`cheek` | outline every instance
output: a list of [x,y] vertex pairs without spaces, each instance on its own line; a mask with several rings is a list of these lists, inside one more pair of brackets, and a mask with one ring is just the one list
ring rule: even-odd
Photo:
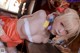
[[61,35],[66,35],[67,34],[65,30],[63,30],[62,32],[61,30]]

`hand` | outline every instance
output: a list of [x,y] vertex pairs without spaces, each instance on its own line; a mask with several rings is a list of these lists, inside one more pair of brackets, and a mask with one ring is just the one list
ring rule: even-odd
[[56,37],[52,39],[54,45],[55,44],[61,45],[64,44],[66,41],[66,39],[62,37]]
[[68,48],[64,48],[63,46],[59,45],[54,45],[63,53],[72,53],[72,51]]

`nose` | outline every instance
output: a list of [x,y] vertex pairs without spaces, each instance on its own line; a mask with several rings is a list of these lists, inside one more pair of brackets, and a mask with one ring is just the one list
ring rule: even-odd
[[61,31],[57,29],[56,28],[57,35],[61,35]]
[[64,30],[65,29],[61,29],[60,32],[63,32]]
[[66,31],[63,29],[56,29],[57,34],[63,36],[61,35],[66,35]]

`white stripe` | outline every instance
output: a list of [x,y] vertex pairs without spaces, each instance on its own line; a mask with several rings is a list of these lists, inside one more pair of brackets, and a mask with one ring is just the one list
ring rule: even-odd
[[29,22],[28,22],[27,18],[24,18],[24,22],[25,22],[24,26],[26,34],[26,35],[31,43],[32,41],[33,43],[32,39],[29,26]]

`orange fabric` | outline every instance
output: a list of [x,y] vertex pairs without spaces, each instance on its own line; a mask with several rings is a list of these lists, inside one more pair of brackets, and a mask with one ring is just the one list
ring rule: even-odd
[[6,34],[7,35],[4,35],[0,37],[2,41],[7,43],[7,46],[12,47],[12,46],[16,46],[21,43],[22,43],[22,39],[20,38],[16,28],[17,22],[18,19],[14,19],[6,16],[0,16],[0,20],[1,18],[4,23],[3,28]]

